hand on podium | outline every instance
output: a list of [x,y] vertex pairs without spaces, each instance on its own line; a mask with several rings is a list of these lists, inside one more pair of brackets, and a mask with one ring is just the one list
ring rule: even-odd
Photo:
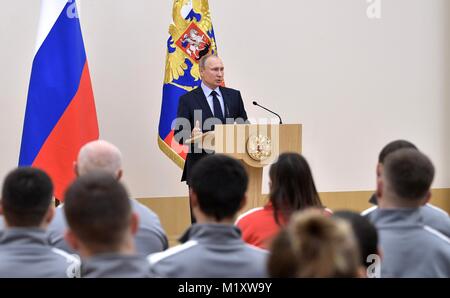
[[202,134],[202,130],[201,130],[199,121],[197,119],[195,126],[192,131],[191,136],[191,138],[195,138],[195,137],[200,135]]
[[202,142],[204,137],[209,134],[207,133],[203,134],[202,130],[201,130],[199,121],[197,119],[195,126],[192,131],[191,133],[191,137],[185,141],[185,144],[192,144]]

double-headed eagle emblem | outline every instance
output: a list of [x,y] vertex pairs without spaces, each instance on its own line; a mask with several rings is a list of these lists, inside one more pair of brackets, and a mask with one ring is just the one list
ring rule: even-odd
[[[207,0],[175,0],[172,13],[174,23],[170,25],[169,30],[170,36],[168,42],[168,48],[164,83],[172,83],[182,77],[188,72],[195,82],[199,82],[200,76],[198,62],[202,56],[212,52],[216,52],[216,44]],[[179,86],[182,87],[195,87],[193,86]]]

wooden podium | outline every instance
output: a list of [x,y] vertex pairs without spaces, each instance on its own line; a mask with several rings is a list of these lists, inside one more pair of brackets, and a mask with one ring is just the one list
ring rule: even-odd
[[261,195],[262,189],[262,181],[263,167],[269,165],[274,162],[281,153],[288,152],[294,152],[301,153],[302,137],[302,126],[299,124],[228,124],[224,125],[216,125],[214,131],[208,132],[195,137],[187,142],[196,142],[201,148],[230,156],[239,160],[241,160],[246,169],[249,176],[249,182],[247,194],[247,204],[240,212],[244,212],[250,209],[265,205]]

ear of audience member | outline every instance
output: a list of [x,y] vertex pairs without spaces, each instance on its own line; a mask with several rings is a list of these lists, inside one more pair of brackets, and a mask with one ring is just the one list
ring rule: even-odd
[[359,214],[355,212],[349,211],[338,211],[333,214],[333,217],[341,219],[347,221],[351,226],[358,244],[361,258],[361,264],[365,266],[366,268],[373,264],[374,258],[373,260],[372,256],[376,256],[381,259],[381,250],[378,245],[378,233],[374,225],[367,219]]
[[[123,172],[122,167],[122,155],[119,149],[115,145],[103,140],[96,140],[86,144],[81,148],[74,166],[77,176],[82,176],[96,172],[102,172],[110,175],[120,181]],[[168,241],[164,230],[157,214],[136,200],[131,199],[130,201],[133,211],[139,215],[140,220],[137,234],[135,236],[135,240],[137,252],[144,256],[156,252],[162,251],[168,247]],[[67,225],[62,207],[56,209],[56,215],[49,228],[48,234],[50,243],[55,246],[64,250],[75,253],[70,247],[64,239],[64,232]]]
[[290,222],[277,236],[272,243],[268,266],[270,276],[288,278],[296,277],[307,278],[354,277],[360,277],[364,276],[364,269],[361,267],[358,247],[355,239],[349,224],[341,220],[337,220],[324,216],[320,211],[314,210],[306,210],[293,215]]
[[35,168],[23,167],[14,170],[8,174],[4,181],[2,192],[1,207],[5,223],[5,229],[0,240],[0,277],[78,277],[80,264],[78,259],[48,245],[45,231],[54,214],[52,201],[53,193],[53,185],[49,176],[41,170]]
[[171,248],[164,252],[148,256],[152,266],[152,271],[155,275],[163,277],[192,278],[258,278],[267,276],[266,266],[267,252],[257,248],[247,245],[242,241],[240,231],[233,225],[237,212],[245,205],[248,177],[243,166],[239,161],[223,155],[217,154],[203,158],[197,162],[191,173],[191,182],[190,197],[197,222],[190,227],[180,239],[181,245]]
[[69,244],[78,251],[83,259],[82,270],[82,277],[150,277],[149,265],[145,258],[137,255],[135,251],[133,236],[137,232],[138,220],[137,215],[132,212],[129,198],[124,186],[110,175],[102,172],[82,175],[68,189],[65,196],[64,210],[69,228],[66,233],[66,238]]
[[325,209],[321,201],[315,185],[311,170],[305,158],[297,153],[282,153],[278,159],[270,168],[269,174],[270,178],[270,186],[269,203],[263,208],[255,208],[241,215],[236,221],[236,225],[241,229],[244,241],[250,244],[263,248],[268,247],[272,239],[278,232],[280,228],[288,222],[292,213],[312,207],[322,209],[326,215],[333,213],[329,209]]

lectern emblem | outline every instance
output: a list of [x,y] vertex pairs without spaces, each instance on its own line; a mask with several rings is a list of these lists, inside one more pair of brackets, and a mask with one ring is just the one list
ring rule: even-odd
[[247,142],[247,146],[246,147],[248,155],[253,159],[257,161],[262,161],[270,157],[271,155],[272,150],[272,146],[270,138],[266,136],[260,135],[252,135],[254,136],[250,136]]

